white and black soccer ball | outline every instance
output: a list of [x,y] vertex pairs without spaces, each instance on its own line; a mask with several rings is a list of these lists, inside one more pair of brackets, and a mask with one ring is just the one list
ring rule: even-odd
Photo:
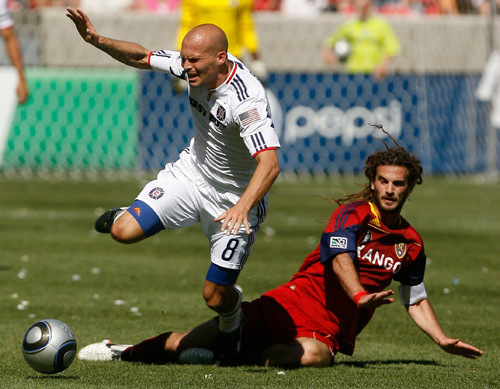
[[22,347],[23,356],[29,365],[35,370],[42,373],[51,374],[57,373],[62,371],[69,367],[76,355],[77,345],[76,337],[70,327],[62,321],[55,319],[46,319],[34,323],[27,331],[24,337]]
[[351,46],[348,40],[343,39],[336,42],[333,48],[333,50],[338,59],[342,62],[346,61],[349,56],[351,52]]

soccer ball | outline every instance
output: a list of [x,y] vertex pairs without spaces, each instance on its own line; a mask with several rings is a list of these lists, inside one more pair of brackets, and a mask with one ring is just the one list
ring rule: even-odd
[[77,344],[75,336],[70,327],[62,321],[54,319],[46,319],[34,323],[27,331],[24,337],[22,347],[23,356],[29,365],[35,370],[42,373],[51,374],[60,372],[69,367],[75,357],[77,348]]
[[351,47],[349,41],[345,40],[340,40],[335,44],[333,49],[338,59],[342,62],[346,61],[351,51]]

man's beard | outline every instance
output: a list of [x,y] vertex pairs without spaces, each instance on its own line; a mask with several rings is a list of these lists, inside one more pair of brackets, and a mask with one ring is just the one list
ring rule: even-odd
[[395,207],[391,208],[387,208],[382,202],[382,200],[380,194],[377,190],[374,190],[373,194],[374,202],[377,208],[381,211],[391,214],[396,213],[400,213],[403,206],[407,198],[407,193],[406,193],[396,200],[398,201]]

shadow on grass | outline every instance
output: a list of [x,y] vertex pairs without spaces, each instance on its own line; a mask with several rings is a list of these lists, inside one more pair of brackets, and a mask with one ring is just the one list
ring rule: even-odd
[[[367,368],[379,365],[381,366],[396,365],[410,365],[433,366],[442,366],[435,361],[431,360],[374,360],[372,361],[345,361],[335,362],[333,366],[330,367],[334,369],[337,366],[343,366],[359,368]],[[262,366],[248,365],[238,367],[249,373],[267,373],[271,368]],[[302,368],[292,368],[290,367],[286,368],[272,367],[276,369],[287,370],[299,370]]]
[[435,361],[431,360],[374,360],[372,361],[343,361],[335,362],[334,366],[336,365],[340,365],[353,367],[362,368],[368,367],[374,365],[422,365],[426,366],[427,365],[439,366],[440,364]]
[[78,376],[55,375],[50,375],[49,373],[49,375],[29,376],[26,377],[26,379],[33,380],[41,380],[39,381],[52,380],[71,381],[75,381],[80,380],[80,377]]

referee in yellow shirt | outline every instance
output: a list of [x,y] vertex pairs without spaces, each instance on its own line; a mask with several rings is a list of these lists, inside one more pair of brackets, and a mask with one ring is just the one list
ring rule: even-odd
[[348,21],[339,27],[337,31],[325,40],[323,54],[325,63],[330,65],[335,63],[338,60],[342,61],[345,60],[345,65],[348,72],[354,74],[372,74],[377,79],[383,79],[387,73],[388,67],[392,59],[399,54],[401,49],[399,41],[392,27],[387,20],[379,17],[372,16],[371,11],[372,5],[370,0],[355,0],[355,4],[359,15],[357,19]]

